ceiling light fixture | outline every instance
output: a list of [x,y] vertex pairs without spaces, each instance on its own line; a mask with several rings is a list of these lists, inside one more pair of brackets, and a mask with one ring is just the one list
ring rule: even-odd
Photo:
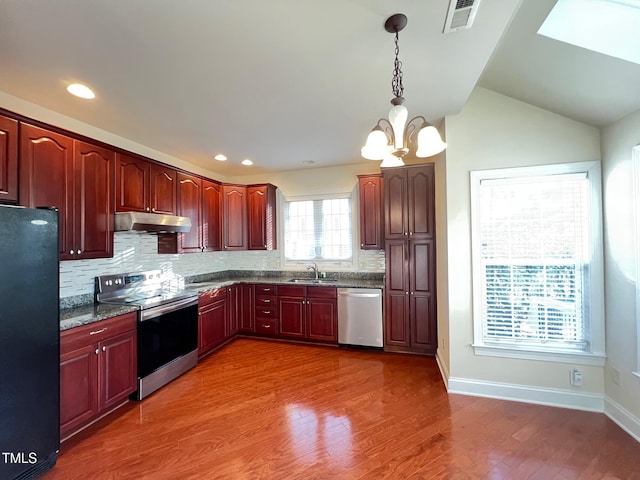
[[73,95],[85,99],[95,99],[95,94],[91,89],[85,85],[77,83],[67,85],[67,91]]
[[254,164],[253,163],[250,159],[245,159],[241,161],[242,165],[250,166]]
[[416,156],[421,158],[431,156],[443,151],[447,145],[443,142],[437,129],[422,116],[415,116],[407,122],[408,110],[404,107],[402,63],[398,60],[399,48],[399,31],[403,30],[407,23],[407,17],[403,14],[395,14],[387,19],[385,23],[385,30],[390,33],[395,33],[395,57],[392,81],[392,91],[394,98],[390,101],[393,106],[389,112],[389,119],[381,118],[369,134],[365,145],[361,148],[361,153],[364,158],[372,160],[382,160],[381,167],[399,166],[404,165],[402,158],[410,151],[409,145],[412,136],[418,128]]
[[218,154],[214,156],[214,159],[220,161],[226,161],[227,159],[227,157],[223,154]]

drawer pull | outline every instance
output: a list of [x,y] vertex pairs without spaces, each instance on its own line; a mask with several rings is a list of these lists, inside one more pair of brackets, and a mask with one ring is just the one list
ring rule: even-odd
[[272,312],[268,310],[266,310],[262,312],[265,314],[269,314]]
[[261,301],[263,301],[263,303],[270,303],[270,300],[266,299],[265,299]]
[[106,326],[105,328],[100,329],[100,330],[92,331],[91,330],[90,335],[95,335],[103,332],[107,330]]
[[271,291],[271,288],[264,288],[263,291]]
[[271,328],[271,325],[267,324],[263,324],[262,327],[265,328]]

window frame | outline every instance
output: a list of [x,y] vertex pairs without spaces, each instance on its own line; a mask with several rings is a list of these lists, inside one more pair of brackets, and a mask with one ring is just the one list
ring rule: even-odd
[[[603,366],[605,362],[604,287],[602,211],[601,174],[599,161],[581,162],[495,169],[470,172],[471,231],[472,275],[474,342],[472,346],[476,355],[494,356]],[[589,259],[589,292],[587,300],[589,305],[589,318],[585,319],[585,327],[589,341],[588,351],[569,351],[533,345],[503,344],[485,343],[483,336],[484,320],[482,316],[482,271],[479,212],[480,184],[483,180],[507,178],[532,177],[573,173],[587,173],[589,184],[589,222],[590,232]]]
[[631,372],[640,379],[640,203],[640,144],[633,147],[632,152],[633,191],[634,197],[634,206],[633,210],[635,227],[635,267],[636,271],[635,288],[635,305],[636,327],[636,362],[635,371]]
[[[306,267],[313,263],[317,264],[320,270],[345,271],[353,270],[358,263],[359,237],[357,212],[359,207],[356,201],[357,196],[350,192],[337,192],[339,193],[296,195],[289,195],[283,194],[280,198],[280,230],[282,233],[281,264],[284,270],[300,270],[300,266]],[[349,199],[351,203],[351,234],[352,252],[351,259],[347,260],[326,260],[322,259],[294,260],[287,258],[285,252],[286,235],[285,222],[286,202],[302,201],[329,200],[332,199]]]

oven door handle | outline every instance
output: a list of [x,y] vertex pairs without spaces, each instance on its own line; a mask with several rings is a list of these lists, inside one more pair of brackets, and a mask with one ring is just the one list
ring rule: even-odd
[[164,305],[156,307],[141,311],[140,320],[142,322],[155,318],[164,314],[168,313],[184,308],[194,305],[197,305],[198,301],[198,297],[196,296],[174,302]]

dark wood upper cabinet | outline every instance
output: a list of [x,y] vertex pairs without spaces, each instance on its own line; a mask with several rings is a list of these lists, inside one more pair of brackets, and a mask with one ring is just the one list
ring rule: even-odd
[[116,211],[122,212],[127,211],[149,212],[174,215],[177,211],[177,171],[169,167],[124,154],[118,154],[116,173]]
[[248,225],[248,249],[253,250],[272,250],[277,248],[276,239],[276,186],[269,184],[263,185],[251,185],[247,187]]
[[435,214],[434,201],[435,197],[434,184],[434,170],[433,165],[427,165],[420,168],[411,168],[407,169],[408,201],[407,207],[408,217],[408,234],[411,239],[430,239],[434,238],[435,232]]
[[200,178],[182,173],[178,173],[178,211],[180,216],[188,217],[191,221],[191,228],[189,232],[178,234],[179,252],[194,252],[203,250],[201,231],[202,226],[201,209],[202,181]]
[[203,224],[202,229],[203,234],[202,245],[204,251],[216,251],[222,249],[222,187],[219,183],[203,180],[202,183],[202,220]]
[[382,207],[383,197],[383,182],[382,175],[359,175],[359,197],[360,229],[360,248],[364,250],[379,250],[384,248],[384,238],[383,211]]
[[113,186],[115,153],[109,150],[87,143],[75,140],[74,145],[74,207],[73,222],[74,226],[73,241],[76,252],[73,258],[98,258],[111,257],[113,253],[113,215],[114,211]]
[[18,121],[4,116],[0,116],[0,202],[9,203],[17,203],[18,199]]
[[223,185],[223,250],[246,250],[248,242],[247,227],[247,187],[239,185]]
[[60,259],[105,258],[113,255],[113,177],[114,153],[107,149],[83,142],[28,124],[21,124],[20,177],[20,204],[29,207],[56,207],[59,212]]

